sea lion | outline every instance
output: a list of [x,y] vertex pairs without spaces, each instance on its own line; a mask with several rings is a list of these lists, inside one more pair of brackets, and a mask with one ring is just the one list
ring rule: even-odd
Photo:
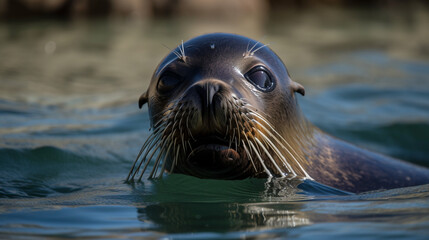
[[291,79],[285,65],[277,55],[265,45],[243,36],[221,33],[216,33],[199,36],[181,44],[163,59],[154,72],[148,90],[141,95],[139,102],[140,109],[147,102],[153,133],[144,144],[126,180],[140,179],[153,159],[153,166],[148,178],[160,176],[165,172],[186,174],[201,178],[228,179],[240,179],[252,177],[278,177],[312,179],[323,184],[346,191],[357,193],[366,191],[410,186],[429,183],[429,170],[412,164],[364,150],[330,136],[315,127],[305,119],[298,105],[296,94],[305,95],[304,87]]

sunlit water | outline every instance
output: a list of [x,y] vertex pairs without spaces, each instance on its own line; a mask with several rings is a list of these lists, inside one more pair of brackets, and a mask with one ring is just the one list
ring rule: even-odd
[[138,110],[137,98],[145,90],[153,70],[168,50],[162,44],[172,48],[181,41],[202,33],[214,31],[236,32],[266,42],[285,61],[294,79],[305,86],[307,95],[299,98],[301,107],[309,120],[328,133],[363,147],[425,166],[429,166],[429,50],[426,12],[416,12],[411,19],[366,13],[340,14],[315,17],[307,13],[280,18],[261,26],[217,25],[204,28],[204,23],[186,22],[125,22],[53,23],[45,22],[0,24],[0,238],[164,238],[202,239],[235,238],[360,239],[366,238],[381,239],[403,238],[426,239],[429,233],[429,185],[353,195],[312,182],[254,179],[231,181],[204,180],[178,175],[165,176],[162,180],[144,180],[140,183],[128,184],[124,180],[141,145],[150,133],[147,109]]

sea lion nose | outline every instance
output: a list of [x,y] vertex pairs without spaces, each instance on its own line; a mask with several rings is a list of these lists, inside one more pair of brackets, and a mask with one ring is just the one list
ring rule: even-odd
[[200,126],[193,126],[190,128],[198,128],[196,129],[204,128],[204,131],[217,131],[214,129],[218,129],[223,121],[224,117],[222,114],[221,105],[222,98],[221,95],[227,92],[227,87],[225,83],[219,80],[212,79],[208,80],[203,80],[199,81],[194,84],[187,90],[183,100],[190,100],[195,107],[196,111],[195,113],[198,117],[194,120],[200,119],[200,121],[195,121],[196,125],[203,124]]
[[194,90],[198,95],[200,98],[202,105],[203,108],[209,108],[212,106],[213,102],[214,95],[220,91],[221,86],[217,83],[213,81],[204,81],[198,83],[193,86]]

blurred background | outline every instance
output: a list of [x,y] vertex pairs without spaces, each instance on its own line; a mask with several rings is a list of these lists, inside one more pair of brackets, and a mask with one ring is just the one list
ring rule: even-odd
[[[134,107],[139,96],[145,89],[157,64],[170,51],[165,47],[174,48],[182,41],[205,33],[226,32],[241,34],[268,44],[285,62],[294,80],[304,85],[308,94],[300,100],[306,116],[318,126],[332,134],[373,150],[426,165],[429,152],[428,135],[428,95],[429,27],[429,1],[366,0],[362,1],[330,0],[286,0],[80,0],[0,0],[0,102],[3,114],[14,112],[48,108],[53,116],[64,116],[55,111],[64,111],[70,114],[78,109],[84,109],[93,113],[110,107],[125,106]],[[72,120],[46,118],[33,123],[26,118],[24,126],[15,119],[5,115],[1,119],[0,144],[5,144],[5,138],[15,144],[29,139],[17,133],[49,135],[51,131],[80,130],[85,136],[99,126],[93,119],[88,119],[88,113],[78,113],[80,118]],[[100,122],[101,126],[112,124],[114,122]],[[136,125],[134,131],[147,126]]]

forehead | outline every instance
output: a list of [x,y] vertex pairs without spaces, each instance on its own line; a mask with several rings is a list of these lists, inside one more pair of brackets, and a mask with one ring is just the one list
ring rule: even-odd
[[201,36],[190,40],[180,45],[169,54],[161,63],[156,72],[157,73],[161,72],[163,68],[172,63],[180,61],[179,57],[185,55],[185,64],[195,67],[201,67],[210,68],[211,66],[226,65],[239,67],[242,66],[247,65],[253,61],[263,61],[278,62],[279,60],[275,54],[265,45],[259,42],[242,36],[230,34],[216,33]]
[[190,40],[185,43],[186,47],[191,56],[192,54],[199,55],[204,54],[204,55],[220,57],[222,56],[237,57],[245,57],[246,52],[250,50],[255,50],[256,46],[262,46],[262,44],[256,41],[242,36],[229,34],[223,34],[219,33],[215,34],[204,35]]

